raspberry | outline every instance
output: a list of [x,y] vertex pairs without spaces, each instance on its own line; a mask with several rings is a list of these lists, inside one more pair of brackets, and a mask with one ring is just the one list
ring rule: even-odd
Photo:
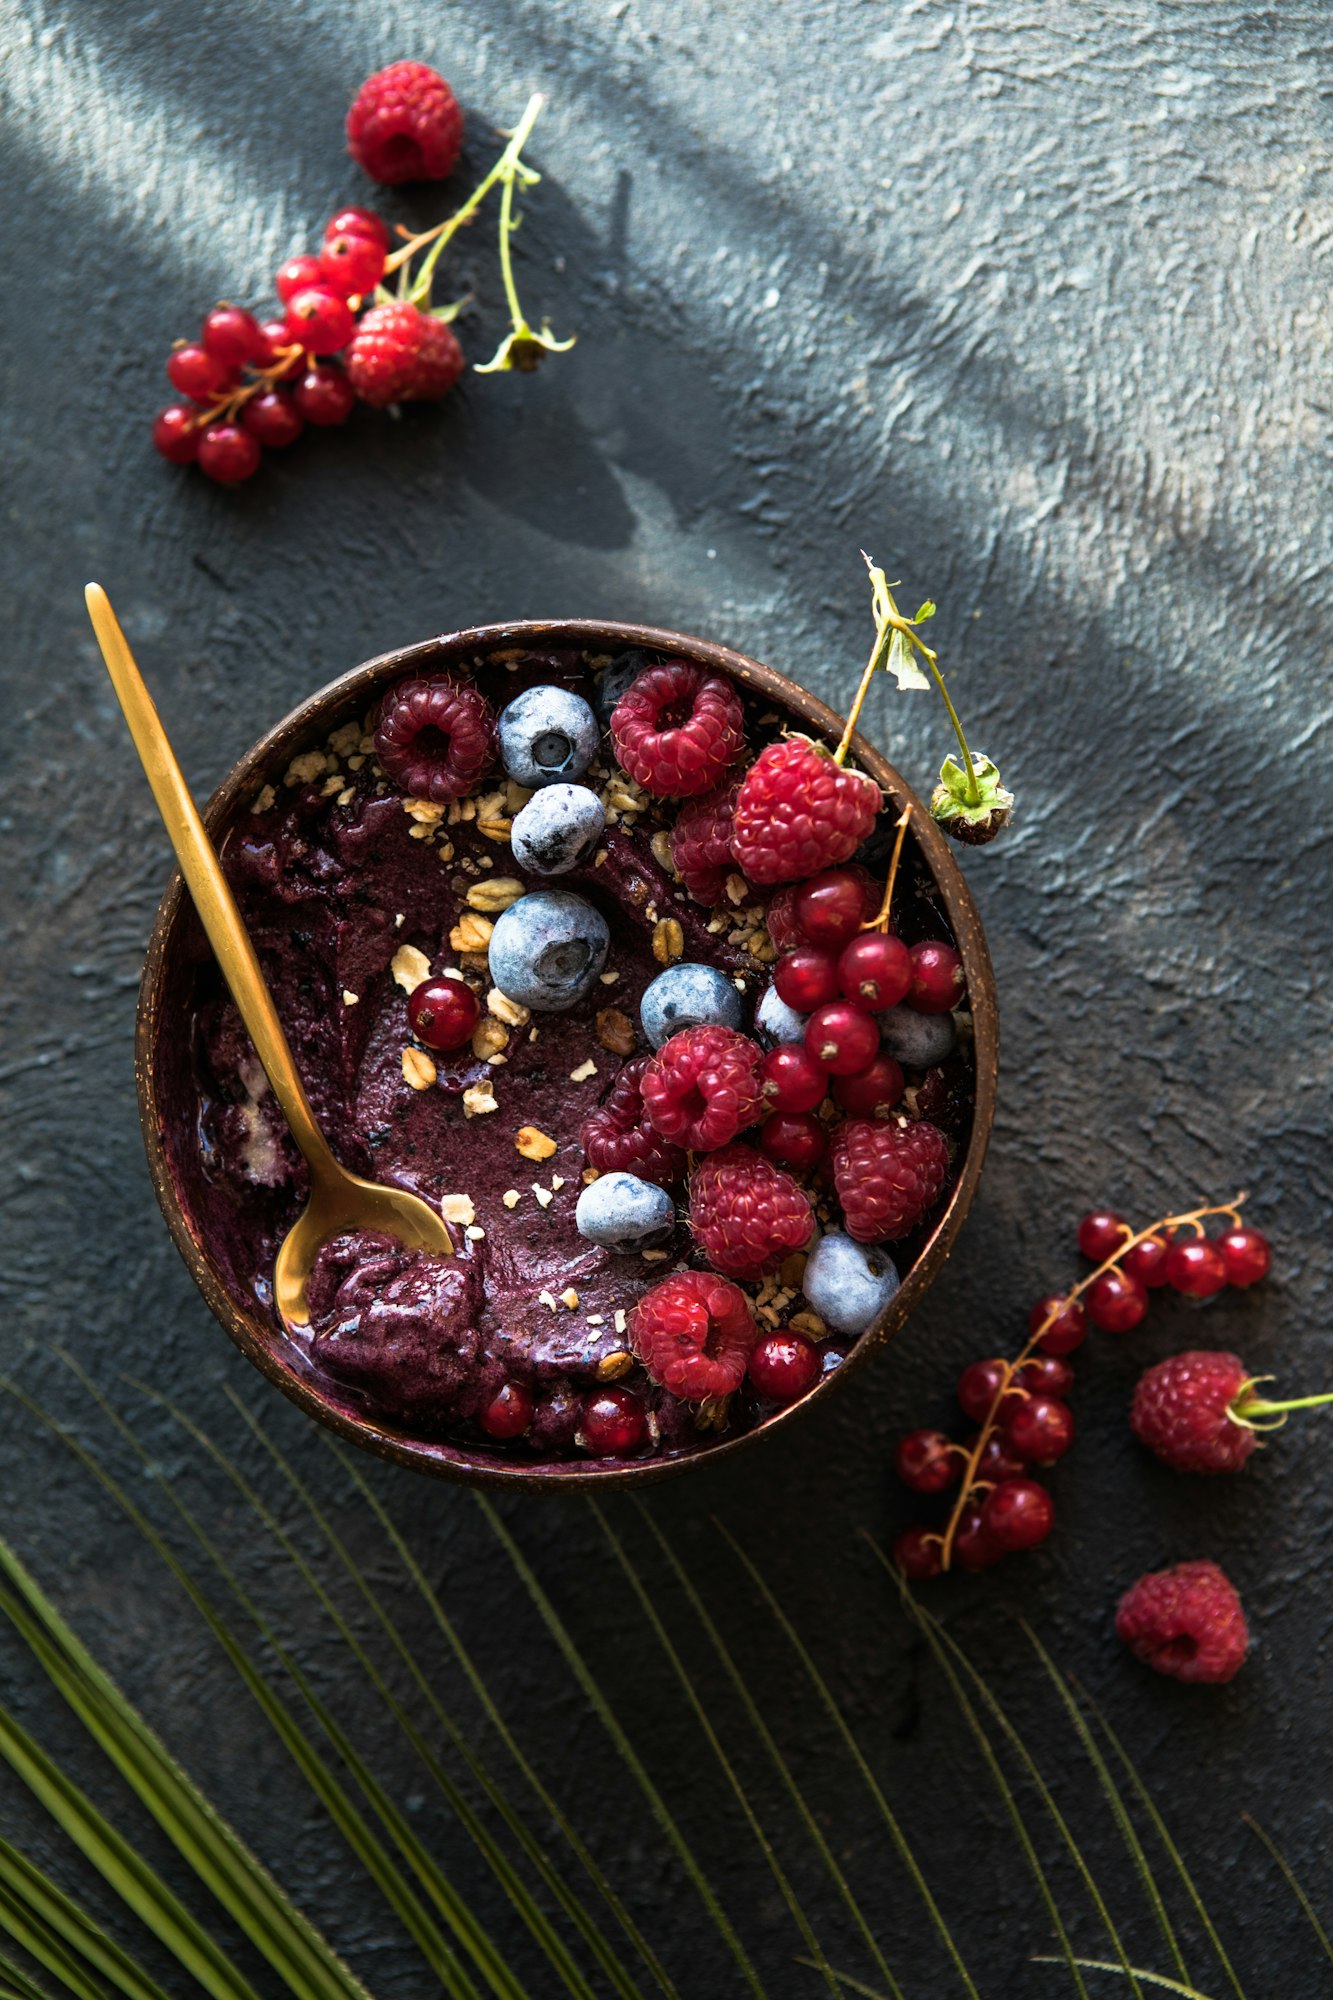
[[644,1108],[641,1085],[650,1057],[639,1056],[622,1067],[604,1103],[584,1121],[579,1138],[590,1166],[600,1173],[625,1172],[666,1187],[684,1178],[686,1163],[683,1150],[664,1139],[653,1127]]
[[872,1243],[897,1240],[911,1231],[938,1199],[948,1171],[948,1143],[942,1131],[925,1121],[901,1124],[851,1118],[835,1131],[832,1147],[834,1180],[849,1234],[858,1241]]
[[650,1376],[668,1391],[691,1402],[731,1394],[741,1383],[757,1332],[750,1304],[744,1293],[727,1279],[703,1272],[685,1271],[671,1276],[644,1294],[628,1319],[630,1344]]
[[1187,1350],[1146,1369],[1136,1387],[1129,1421],[1136,1435],[1160,1460],[1177,1470],[1204,1473],[1234,1472],[1243,1466],[1259,1442],[1253,1430],[1229,1417],[1229,1407],[1250,1378],[1244,1364],[1234,1353]]
[[434,400],[442,397],[455,385],[464,367],[463,353],[449,325],[407,302],[397,302],[374,307],[362,316],[348,350],[347,369],[358,397],[375,408],[406,400]]
[[648,1063],[642,1079],[643,1104],[654,1127],[666,1138],[698,1151],[713,1151],[728,1144],[739,1132],[762,1118],[765,1108],[760,1071],[761,1051],[752,1040],[732,1029],[716,1025],[702,1025],[677,1032]]
[[469,793],[494,758],[495,716],[490,704],[476,689],[442,676],[404,680],[384,698],[375,732],[376,753],[387,776],[410,796],[444,804]]
[[1159,1672],[1184,1682],[1221,1683],[1232,1679],[1244,1661],[1250,1638],[1239,1596],[1224,1572],[1211,1561],[1194,1561],[1143,1576],[1123,1595],[1115,1617],[1116,1631],[1136,1657]]
[[398,61],[365,80],[347,114],[348,152],[371,177],[385,185],[446,178],[456,164],[463,136],[463,115],[451,87],[434,69],[418,61]]
[[739,780],[734,780],[683,806],[669,835],[672,860],[692,898],[711,907],[722,902],[726,877],[734,868],[731,847],[731,832]]
[[743,711],[739,696],[728,680],[675,659],[641,673],[616,705],[610,724],[616,756],[632,779],[657,796],[680,798],[700,796],[711,791],[744,748]]
[[808,1247],[815,1223],[808,1198],[794,1179],[743,1142],[733,1142],[708,1155],[692,1175],[689,1186],[690,1221],[696,1240],[714,1269],[734,1278],[757,1279],[776,1271],[788,1255]]
[[733,853],[749,880],[762,885],[799,880],[849,859],[870,833],[881,805],[880,789],[868,777],[839,767],[826,747],[798,735],[765,747],[744,777],[738,794],[733,833]]

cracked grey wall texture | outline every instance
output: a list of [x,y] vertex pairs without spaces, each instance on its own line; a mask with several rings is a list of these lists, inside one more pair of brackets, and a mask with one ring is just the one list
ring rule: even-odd
[[[1046,1994],[1046,1927],[950,1703],[856,1531],[893,1532],[889,1441],[908,1422],[946,1419],[959,1366],[1016,1339],[1032,1298],[1073,1277],[1072,1222],[1094,1200],[1146,1217],[1245,1185],[1278,1251],[1274,1282],[1206,1309],[1162,1303],[1141,1336],[1097,1342],[1080,1365],[1077,1450],[1052,1477],[1059,1527],[1046,1551],[938,1598],[1077,1795],[1081,1782],[1012,1614],[1024,1612],[1141,1758],[1215,1905],[1265,1929],[1264,1994],[1317,1991],[1314,1946],[1240,1812],[1271,1827],[1319,1900],[1329,1839],[1330,1452],[1320,1418],[1292,1424],[1240,1480],[1191,1483],[1143,1460],[1123,1421],[1138,1367],[1182,1345],[1225,1344],[1294,1393],[1328,1384],[1329,785],[1331,28],[1324,6],[1249,7],[1232,0],[910,0],[910,4],[661,0],[160,5],[3,0],[8,319],[3,407],[7,714],[3,852],[3,1369],[89,1439],[109,1434],[56,1352],[62,1346],[132,1410],[169,1483],[198,1501],[255,1582],[272,1574],[250,1518],[216,1467],[121,1377],[147,1378],[233,1449],[285,1520],[301,1513],[226,1398],[263,1414],[411,1630],[427,1635],[354,1492],[316,1438],[249,1375],[190,1287],[150,1199],[129,1065],[136,982],[168,852],[90,638],[80,586],[99,577],[122,613],[198,792],[307,690],[376,651],[460,624],[517,615],[621,615],[727,639],[844,704],[869,637],[861,545],[941,611],[932,630],[976,741],[1000,760],[1020,809],[1002,845],[966,859],[996,954],[1004,1026],[1001,1107],[982,1191],[949,1270],[870,1379],[759,1454],[653,1492],[647,1511],[712,1595],[858,1876],[913,2000],[955,1991],[868,1802],[840,1776],[834,1732],[742,1584],[713,1518],[736,1534],[820,1645],[837,1701],[891,1781],[934,1876],[981,1940],[987,1994]],[[217,296],[263,302],[274,266],[366,187],[341,151],[341,116],[360,77],[404,52],[437,62],[468,106],[471,173],[535,86],[550,92],[519,249],[525,299],[580,345],[535,378],[472,378],[447,407],[310,437],[233,494],[157,463],[146,443],[166,350]],[[419,1968],[346,1864],[152,1555],[35,1421],[7,1399],[0,1477],[8,1532],[200,1777],[386,1995],[421,1992]],[[370,1471],[496,1674],[526,1741],[632,1897],[647,1897],[691,1995],[739,1990],[578,1695],[560,1674],[471,1496]],[[787,1918],[595,1524],[580,1506],[531,1502],[503,1509],[639,1741],[654,1746],[775,1994],[814,1990]],[[1137,1671],[1110,1634],[1116,1594],[1142,1568],[1191,1555],[1220,1558],[1243,1590],[1257,1644],[1241,1679],[1223,1692],[1182,1690]],[[949,746],[932,700],[876,690],[867,726],[919,785]],[[1085,1837],[1144,1963],[1159,1950],[1115,1828],[1096,1817]],[[486,224],[453,263],[474,357],[501,322]],[[368,1734],[378,1727],[310,1615],[284,1605],[298,1643]],[[7,1650],[5,1697],[92,1773],[96,1766]],[[422,1820],[493,1924],[506,1915],[454,1828],[421,1802]],[[795,1864],[798,1887],[862,1971],[814,1864]],[[663,1601],[679,1609],[642,1522],[619,1518]],[[43,1826],[6,1780],[5,1822],[45,1855]],[[386,204],[405,220],[439,212],[419,191]]]

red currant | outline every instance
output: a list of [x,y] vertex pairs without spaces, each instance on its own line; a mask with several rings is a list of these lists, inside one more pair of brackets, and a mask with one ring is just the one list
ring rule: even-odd
[[1252,1227],[1239,1226],[1229,1230],[1218,1239],[1217,1246],[1224,1259],[1228,1281],[1232,1286],[1247,1287],[1263,1279],[1271,1268],[1271,1246],[1263,1234]]
[[203,346],[214,359],[227,368],[238,368],[244,363],[257,361],[263,353],[266,343],[261,327],[252,314],[245,310],[228,304],[219,304],[203,320],[201,336]]
[[1225,1255],[1219,1246],[1206,1238],[1186,1236],[1172,1244],[1165,1265],[1167,1280],[1173,1289],[1192,1297],[1207,1298],[1221,1291],[1229,1281]]
[[800,888],[798,884],[787,884],[776,890],[769,903],[765,920],[771,942],[779,952],[787,952],[809,943],[796,913],[796,901]]
[[354,388],[344,369],[334,363],[320,362],[310,367],[296,385],[295,396],[298,408],[308,422],[317,426],[331,426],[343,424],[349,416],[356,400]]
[[781,999],[798,1013],[807,1014],[839,997],[840,989],[836,960],[830,953],[812,946],[798,948],[778,961],[774,973],[774,984]]
[[820,1351],[804,1336],[789,1330],[778,1330],[762,1337],[751,1351],[748,1366],[749,1380],[762,1398],[782,1403],[794,1401],[806,1392],[821,1375]]
[[325,244],[340,234],[359,234],[378,242],[387,255],[391,241],[389,227],[376,212],[363,207],[349,206],[338,211],[327,224],[324,234]]
[[1015,1384],[1031,1393],[1063,1398],[1068,1396],[1075,1379],[1073,1367],[1063,1358],[1049,1354],[1040,1354],[1020,1363],[1015,1372]]
[[626,1457],[640,1449],[647,1438],[648,1431],[646,1411],[639,1397],[629,1390],[609,1385],[589,1395],[584,1404],[576,1442],[590,1455],[600,1457]]
[[472,990],[463,980],[441,976],[423,980],[408,997],[407,1008],[409,1024],[414,1035],[427,1047],[437,1051],[446,1051],[458,1048],[468,1041],[481,1016],[481,1004]]
[[813,943],[836,948],[854,937],[862,924],[871,920],[879,909],[880,892],[870,873],[858,864],[824,871],[800,885],[795,894],[795,916],[804,933]]
[[1007,1365],[1003,1359],[995,1358],[972,1363],[962,1372],[957,1385],[957,1398],[965,1414],[978,1424],[986,1423],[1007,1379]]
[[293,442],[304,430],[304,420],[290,389],[274,387],[252,398],[241,410],[241,423],[264,446],[281,447]]
[[901,1100],[904,1089],[904,1075],[901,1067],[892,1056],[882,1051],[861,1071],[836,1078],[833,1087],[834,1100],[845,1110],[855,1116],[872,1118],[891,1109]]
[[805,1047],[826,1070],[837,1076],[852,1075],[867,1068],[879,1050],[879,1031],[872,1017],[844,999],[818,1007],[807,1022],[804,1040]]
[[949,1012],[959,1006],[965,994],[965,981],[961,956],[954,947],[941,941],[926,941],[911,946],[912,978],[906,1002],[917,1011],[934,1014]]
[[971,1499],[965,1506],[960,1517],[953,1544],[953,1561],[965,1571],[980,1571],[992,1566],[1000,1560],[1005,1552],[994,1540],[985,1524],[983,1502]]
[[[285,381],[304,372],[307,364],[304,351],[293,340],[284,317],[263,321],[260,328],[265,344],[256,364],[277,380]],[[286,353],[286,359],[280,359]]]
[[1084,1216],[1078,1227],[1077,1243],[1080,1253],[1091,1261],[1100,1264],[1116,1252],[1133,1233],[1129,1225],[1119,1215],[1109,1211],[1093,1211]]
[[299,341],[309,352],[319,355],[331,354],[346,346],[355,330],[356,318],[346,300],[322,284],[301,289],[289,301],[287,322],[293,341]]
[[851,940],[843,949],[838,961],[838,974],[844,996],[873,1013],[902,1003],[912,984],[913,970],[911,954],[899,938],[887,932],[869,931]]
[[[1013,1447],[1010,1441],[998,1430],[992,1430],[981,1449],[975,1473],[976,1480],[993,1483],[1021,1475],[1026,1469],[1027,1462]],[[975,1433],[966,1446],[969,1453],[975,1450],[977,1439]]]
[[1020,1456],[1036,1464],[1048,1464],[1063,1456],[1074,1441],[1074,1419],[1067,1405],[1057,1398],[1046,1396],[1030,1396],[1006,1401],[1002,1409],[1001,1424],[1006,1439]]
[[1167,1285],[1166,1262],[1173,1235],[1167,1232],[1150,1234],[1131,1246],[1120,1259],[1120,1268],[1150,1290]]
[[795,1113],[812,1111],[823,1101],[827,1088],[826,1073],[801,1044],[779,1044],[765,1053],[760,1065],[760,1075],[765,1101],[773,1111]]
[[278,270],[275,283],[277,294],[284,303],[290,303],[301,290],[322,284],[322,274],[318,258],[309,254],[302,254],[287,260]]
[[896,1536],[892,1546],[893,1561],[909,1581],[927,1581],[939,1576],[942,1572],[942,1550],[939,1536],[920,1526],[912,1526]]
[[1148,1308],[1148,1295],[1140,1281],[1120,1269],[1112,1268],[1096,1278],[1084,1297],[1086,1313],[1092,1325],[1104,1332],[1118,1334],[1129,1332],[1142,1323]]
[[1088,1332],[1087,1318],[1082,1303],[1076,1300],[1068,1301],[1056,1295],[1048,1295],[1036,1302],[1029,1315],[1028,1324],[1031,1335],[1040,1334],[1039,1345],[1044,1352],[1056,1355],[1070,1354],[1083,1344]]
[[964,1461],[958,1447],[942,1432],[922,1428],[907,1434],[900,1441],[896,1451],[895,1466],[898,1479],[911,1490],[925,1494],[938,1494],[957,1484],[963,1474]]
[[1054,1524],[1054,1504],[1047,1489],[1033,1479],[1014,1478],[1002,1481],[987,1495],[983,1508],[983,1527],[992,1541],[1007,1554],[1034,1548],[1047,1538]]
[[818,1165],[826,1153],[828,1141],[825,1127],[813,1113],[775,1113],[763,1121],[758,1132],[759,1149],[769,1158],[782,1165],[806,1172]]
[[173,387],[196,402],[206,404],[216,400],[236,383],[236,370],[217,359],[200,344],[184,344],[173,349],[167,359],[166,372]]
[[322,281],[343,298],[359,297],[373,290],[382,275],[386,256],[384,248],[368,235],[352,232],[341,232],[326,238],[319,259]]
[[250,433],[234,423],[224,422],[209,425],[203,432],[199,445],[198,464],[205,474],[219,483],[234,484],[250,477],[258,468],[262,455],[259,443]]
[[198,454],[200,435],[196,408],[175,403],[161,410],[153,423],[152,440],[155,449],[170,462],[181,465],[193,463]]
[[505,1381],[476,1419],[488,1436],[498,1439],[512,1439],[527,1431],[532,1421],[535,1409],[534,1397],[525,1386],[515,1381]]

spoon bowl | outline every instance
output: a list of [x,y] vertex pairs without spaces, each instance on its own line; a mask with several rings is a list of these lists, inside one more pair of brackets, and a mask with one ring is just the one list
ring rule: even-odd
[[272,1284],[278,1310],[289,1328],[308,1324],[307,1284],[321,1244],[342,1231],[362,1230],[391,1235],[409,1249],[454,1254],[448,1225],[421,1197],[353,1175],[336,1160],[316,1122],[271,995],[231,890],[124,634],[102,586],[90,582],[84,591],[90,618],[112,682],[196,910],[293,1137],[310,1170],[311,1192],[306,1208],[279,1245]]

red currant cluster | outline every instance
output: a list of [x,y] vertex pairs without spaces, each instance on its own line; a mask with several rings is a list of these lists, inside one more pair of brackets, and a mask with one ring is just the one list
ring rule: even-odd
[[[1029,1314],[1029,1339],[1015,1358],[974,1361],[959,1376],[957,1400],[977,1430],[961,1444],[937,1430],[916,1430],[900,1440],[896,1463],[898,1476],[909,1489],[926,1496],[957,1492],[943,1530],[913,1525],[896,1538],[893,1555],[911,1580],[928,1580],[955,1565],[976,1571],[1046,1540],[1055,1520],[1049,1491],[1030,1474],[1063,1458],[1075,1439],[1074,1419],[1066,1401],[1075,1377],[1070,1357],[1086,1340],[1090,1326],[1114,1334],[1129,1332],[1144,1320],[1151,1290],[1166,1287],[1201,1300],[1229,1286],[1248,1287],[1267,1274],[1272,1256],[1266,1238],[1240,1222],[1238,1202],[1170,1217],[1137,1232],[1118,1215],[1098,1210],[1082,1218],[1077,1246],[1097,1267],[1064,1294],[1043,1296]],[[1218,1215],[1230,1224],[1219,1237],[1209,1238],[1203,1224]]]
[[[512,327],[495,358],[481,372],[533,368],[542,355],[571,345],[531,331],[518,303],[510,254],[514,186],[531,186],[538,178],[520,156],[544,100],[535,96],[496,163],[466,202],[445,221],[392,247],[389,227],[375,212],[359,207],[343,208],[329,220],[319,251],[290,257],[275,274],[279,309],[266,320],[228,303],[207,313],[197,341],[176,343],[167,361],[167,377],[185,400],[161,409],[151,431],[156,450],[172,464],[195,465],[216,482],[235,485],[257,472],[264,449],[289,446],[308,425],[344,424],[358,400],[373,407],[444,397],[464,373],[464,355],[450,324],[459,307],[431,308],[431,282],[441,253],[458,229],[471,221],[491,187],[501,185],[500,260]],[[395,64],[363,85],[347,121],[351,152],[380,181],[442,176],[455,162],[462,129],[461,114],[446,81],[422,64]],[[410,156],[411,175],[398,169]],[[410,260],[426,252],[414,272]],[[385,289],[396,272],[397,289]]]

